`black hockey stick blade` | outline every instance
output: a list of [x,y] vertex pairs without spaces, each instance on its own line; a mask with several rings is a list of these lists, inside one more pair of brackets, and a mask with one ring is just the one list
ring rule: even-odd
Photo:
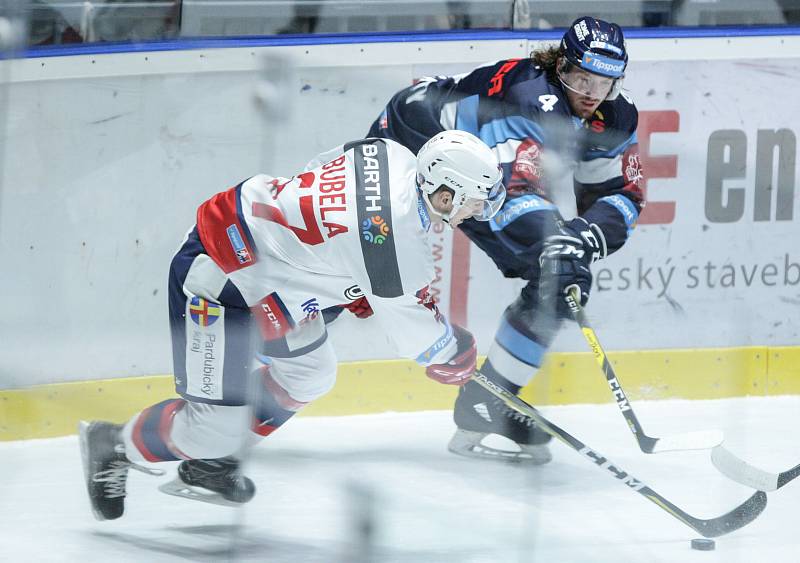
[[767,495],[759,490],[743,503],[726,514],[712,519],[700,519],[689,514],[646,485],[641,481],[617,465],[544,417],[539,411],[511,392],[491,381],[479,372],[475,372],[471,378],[502,401],[510,408],[534,420],[539,428],[568,446],[600,467],[674,517],[707,538],[717,537],[740,529],[755,520],[766,508]]
[[710,519],[701,519],[693,517],[685,513],[681,515],[675,514],[677,518],[681,519],[695,530],[706,538],[715,538],[735,531],[747,525],[753,521],[765,510],[767,503],[767,494],[762,491],[757,491],[743,503],[725,515]]
[[755,489],[763,491],[775,491],[800,476],[800,464],[788,470],[778,473],[769,472],[751,465],[738,457],[721,445],[714,448],[711,455],[712,462],[719,471],[732,480]]
[[575,290],[571,290],[567,295],[566,299],[569,307],[606,379],[610,389],[621,412],[642,451],[649,454],[670,451],[697,450],[710,449],[721,444],[724,439],[723,433],[718,430],[697,431],[656,438],[646,435],[612,366],[578,299],[578,295]]

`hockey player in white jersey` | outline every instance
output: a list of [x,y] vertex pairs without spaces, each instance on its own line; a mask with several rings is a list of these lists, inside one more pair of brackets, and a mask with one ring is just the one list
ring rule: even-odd
[[141,411],[122,426],[100,421],[81,424],[80,438],[87,488],[96,518],[103,520],[122,516],[129,468],[157,473],[137,463],[181,460],[176,481],[162,488],[165,492],[223,503],[241,503],[250,500],[256,490],[251,480],[241,474],[235,455],[281,426],[305,405],[328,392],[335,383],[336,359],[320,310],[340,303],[362,317],[373,313],[394,340],[399,354],[426,366],[426,375],[442,383],[461,385],[474,373],[477,352],[473,336],[464,329],[448,323],[427,292],[435,273],[427,234],[432,221],[444,221],[454,227],[467,217],[489,220],[501,206],[505,196],[499,164],[487,145],[467,132],[447,131],[432,138],[415,157],[408,149],[389,139],[368,139],[345,145],[318,157],[304,172],[290,179],[258,175],[210,198],[197,209],[197,221],[170,264],[169,303],[176,391],[182,398],[167,400]]

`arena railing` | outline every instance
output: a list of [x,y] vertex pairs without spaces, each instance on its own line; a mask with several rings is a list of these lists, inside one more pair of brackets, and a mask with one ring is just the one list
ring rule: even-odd
[[800,0],[721,0],[714,2],[676,2],[672,0],[596,0],[592,1],[530,0],[241,0],[72,1],[31,0],[26,6],[30,45],[93,42],[135,42],[182,38],[264,36],[288,34],[332,34],[477,29],[516,30],[562,28],[570,24],[578,14],[586,14],[616,22],[625,27],[752,25],[790,25],[800,23]]

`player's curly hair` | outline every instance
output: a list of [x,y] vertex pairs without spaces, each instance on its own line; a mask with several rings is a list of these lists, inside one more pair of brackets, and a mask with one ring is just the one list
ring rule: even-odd
[[560,45],[552,45],[550,46],[539,49],[533,51],[530,56],[535,64],[545,70],[548,80],[553,83],[558,83],[557,73],[556,75],[557,60],[560,55]]

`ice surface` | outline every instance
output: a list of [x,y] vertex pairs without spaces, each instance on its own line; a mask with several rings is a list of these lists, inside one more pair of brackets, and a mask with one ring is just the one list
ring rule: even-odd
[[[377,562],[679,562],[795,562],[800,560],[800,538],[795,530],[800,503],[800,481],[770,494],[766,512],[750,526],[716,540],[716,552],[691,551],[690,540],[699,535],[559,442],[552,445],[554,461],[543,467],[528,467],[461,458],[445,451],[453,427],[449,411],[322,418],[296,418],[252,451],[246,470],[259,487],[255,500],[239,510],[170,497],[156,491],[157,485],[174,475],[174,463],[165,464],[169,474],[161,479],[131,472],[125,517],[113,522],[94,521],[83,487],[77,437],[0,444],[0,501],[1,559],[8,561],[157,562],[168,561]],[[614,404],[543,408],[547,416],[694,516],[706,518],[722,515],[752,494],[752,490],[727,480],[712,467],[709,451],[641,454]],[[638,402],[634,408],[649,435],[718,428],[726,433],[726,446],[749,462],[771,471],[781,471],[799,462],[800,396],[703,401]],[[371,527],[364,525],[364,510],[375,515]]]

